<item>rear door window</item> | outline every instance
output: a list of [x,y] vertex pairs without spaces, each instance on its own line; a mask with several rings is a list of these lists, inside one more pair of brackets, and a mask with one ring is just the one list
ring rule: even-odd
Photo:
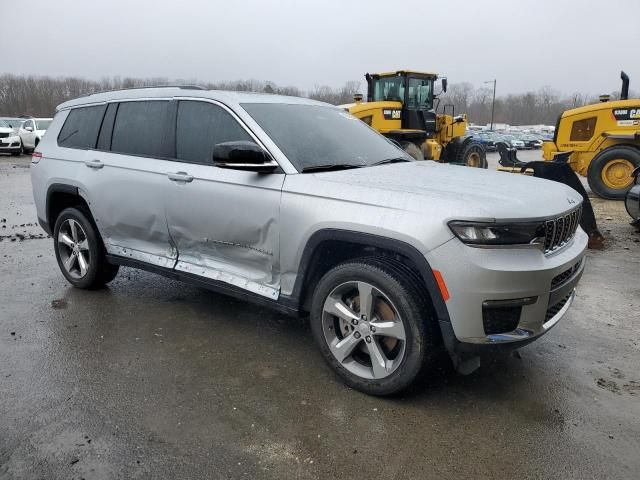
[[231,141],[254,141],[247,131],[226,110],[219,106],[211,103],[198,101],[180,101],[178,105],[176,136],[176,159],[193,163],[212,164],[213,149],[216,144]]
[[118,107],[112,134],[111,151],[126,154],[156,157],[165,157],[167,148],[166,131],[169,108],[169,101],[147,101],[121,102]]
[[58,146],[69,148],[90,149],[95,149],[98,133],[106,107],[106,105],[76,108],[70,111],[58,136]]

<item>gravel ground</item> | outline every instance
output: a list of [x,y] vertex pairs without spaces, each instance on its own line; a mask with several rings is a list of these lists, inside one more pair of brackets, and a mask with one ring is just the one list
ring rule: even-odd
[[[640,477],[640,304],[639,300],[640,236],[630,226],[622,203],[594,199],[594,206],[608,246],[604,251],[591,251],[574,306],[554,330],[516,355],[484,360],[481,369],[466,378],[453,373],[444,357],[435,373],[398,398],[384,399],[369,397],[344,387],[326,368],[314,346],[306,322],[147,273],[124,268],[109,288],[91,292],[72,289],[58,271],[51,242],[37,225],[29,178],[29,158],[0,157],[0,479],[227,478],[434,478],[481,478],[636,479]],[[536,158],[540,152],[524,152],[523,159]]]

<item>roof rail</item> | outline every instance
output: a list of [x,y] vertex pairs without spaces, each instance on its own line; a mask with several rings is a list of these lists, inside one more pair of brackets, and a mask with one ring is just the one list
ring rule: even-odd
[[88,93],[87,94],[76,98],[81,98],[86,97],[97,94],[116,92],[121,91],[136,90],[143,89],[166,88],[177,88],[187,90],[207,90],[206,88],[198,85],[160,85],[154,86],[153,84],[148,86],[132,87],[128,87],[109,90],[104,90]]

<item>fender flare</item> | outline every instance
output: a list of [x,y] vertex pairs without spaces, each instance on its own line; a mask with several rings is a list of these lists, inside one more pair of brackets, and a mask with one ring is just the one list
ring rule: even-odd
[[38,218],[39,223],[48,235],[52,235],[52,225],[50,225],[51,211],[51,197],[56,193],[65,193],[83,198],[81,197],[78,187],[72,185],[59,183],[53,183],[47,188],[45,210],[46,219]]
[[424,255],[415,247],[403,241],[387,237],[361,232],[328,228],[319,230],[313,233],[305,245],[298,267],[298,272],[290,299],[296,302],[302,302],[302,294],[305,282],[309,277],[312,257],[314,253],[321,243],[328,240],[382,248],[399,254],[409,259],[418,270],[430,297],[438,321],[450,323],[450,319],[448,311],[432,269]]

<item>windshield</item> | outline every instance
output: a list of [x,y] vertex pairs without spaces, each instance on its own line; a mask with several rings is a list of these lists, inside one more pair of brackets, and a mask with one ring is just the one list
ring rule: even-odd
[[391,159],[400,157],[411,160],[409,156],[384,137],[350,114],[338,108],[312,105],[268,103],[246,103],[241,105],[269,136],[285,155],[298,171],[315,167],[333,165],[368,166]]
[[0,119],[0,128],[8,128],[12,127],[10,125],[7,121]]
[[373,101],[404,101],[404,77],[400,76],[393,76],[391,77],[385,77],[372,80],[374,85],[373,92]]
[[52,120],[46,119],[48,120],[36,120],[36,130],[47,130]]
[[13,118],[7,118],[3,119],[9,126],[17,130],[22,124],[24,121],[23,119]]

